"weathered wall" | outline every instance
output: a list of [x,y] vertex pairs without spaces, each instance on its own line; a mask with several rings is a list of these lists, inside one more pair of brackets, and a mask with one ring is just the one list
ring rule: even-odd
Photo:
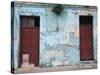
[[26,4],[28,3],[24,4],[17,3],[15,4],[14,25],[14,60],[15,68],[18,68],[19,55],[20,49],[20,18],[19,20],[20,15],[35,15],[40,16],[40,62],[39,62],[41,67],[52,66],[64,65],[73,64],[80,64],[80,58],[79,41],[79,15],[86,15],[90,14],[93,15],[93,27],[94,35],[93,33],[94,51],[94,57],[96,61],[97,59],[97,51],[96,47],[97,43],[97,13],[96,9],[90,9],[90,10],[82,8],[75,7],[75,8],[71,6],[66,8],[66,6],[65,4],[64,10],[61,15],[58,16],[56,15],[51,11],[52,7],[51,5],[44,6],[40,5],[33,5],[32,3]]
[[[45,20],[46,22],[45,17],[45,9],[40,7],[36,7],[32,4],[31,6],[31,4],[27,5],[18,3],[15,3],[14,18],[14,67],[15,69],[18,68],[19,63],[19,59],[20,45],[20,15],[24,15],[28,16],[29,15],[30,16],[35,15],[36,16],[40,16],[40,20],[41,18],[40,23],[40,59],[42,55],[44,57],[45,49],[44,50],[45,46],[45,42],[44,44],[45,40],[45,37],[43,36],[45,33],[46,28],[45,27],[46,25],[44,24],[46,24]],[[44,58],[42,59],[44,62]],[[40,61],[41,63],[41,58]]]
[[[97,37],[96,39],[97,31],[96,33],[97,23],[97,15],[96,10],[94,10],[90,9],[90,10],[82,8],[74,8],[74,7],[72,8],[68,7],[70,8],[65,8],[61,15],[58,16],[54,14],[51,10],[52,10],[51,8],[47,9],[47,14],[46,19],[47,17],[46,31],[46,35],[45,33],[46,37],[46,63],[48,66],[48,63],[52,65],[49,66],[57,66],[57,64],[60,65],[74,64],[78,64],[81,63],[80,60],[80,54],[79,45],[80,47],[79,38],[79,16],[82,15],[87,15],[91,14],[93,17],[93,36],[94,40],[93,38],[94,46],[93,44],[94,48],[94,57],[95,61],[97,59],[96,54],[97,56],[96,49],[97,51],[96,46],[96,41]],[[58,29],[57,31],[57,27],[58,25]]]

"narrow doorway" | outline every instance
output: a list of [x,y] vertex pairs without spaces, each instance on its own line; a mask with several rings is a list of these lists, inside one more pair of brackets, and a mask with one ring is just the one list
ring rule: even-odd
[[23,55],[27,54],[29,56],[28,60],[29,59],[28,63],[29,61],[29,64],[34,64],[34,66],[39,66],[39,37],[40,23],[40,17],[38,16],[20,16],[20,26],[21,24],[20,33],[20,56],[19,60],[20,58],[19,62],[19,66],[20,68],[23,62]]
[[82,16],[82,14],[79,18],[80,26],[80,61],[89,61],[93,60],[93,16]]

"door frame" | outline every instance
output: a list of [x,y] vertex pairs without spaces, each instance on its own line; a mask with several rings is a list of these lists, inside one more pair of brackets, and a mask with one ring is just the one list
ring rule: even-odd
[[[21,15],[19,16],[20,20],[19,18],[20,24],[20,31],[19,44],[20,44],[19,47],[19,59],[18,64],[19,62],[18,67],[21,68],[21,64],[22,64],[20,61],[21,57],[20,59],[21,55],[21,52],[20,54],[21,48],[21,28],[22,30],[21,21],[21,16],[32,16],[30,17],[34,16],[38,16],[36,15]],[[39,62],[38,67],[40,64],[40,58],[39,60],[40,56],[40,25],[39,23],[39,27],[35,27],[38,28],[39,28],[39,40],[38,38],[39,42],[39,49],[38,52],[39,50],[38,55],[38,64]],[[39,22],[40,20],[40,15],[39,17]],[[33,35],[34,35],[34,34],[33,33]]]
[[[79,43],[81,42],[80,39],[80,24],[81,26],[80,21],[80,16],[92,16],[92,53],[93,51],[92,55],[93,53],[92,57],[93,59],[91,60],[81,60],[81,52],[80,55],[80,62],[93,62],[94,60],[94,46],[93,47],[94,43],[93,44],[94,40],[93,37],[94,35],[93,28],[94,30],[93,25],[93,15],[79,15]],[[79,51],[80,49],[80,44],[79,45]]]

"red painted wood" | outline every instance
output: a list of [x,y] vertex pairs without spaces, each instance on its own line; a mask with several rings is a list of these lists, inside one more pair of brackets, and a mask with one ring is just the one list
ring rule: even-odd
[[35,66],[39,66],[39,28],[37,27],[22,27],[21,29],[21,33],[20,38],[21,36],[20,41],[20,67],[22,63],[22,55],[25,54],[29,54],[29,62],[30,64],[34,64]]
[[86,25],[82,24],[80,26],[80,60],[93,60],[93,34],[92,25],[90,24],[84,24]]

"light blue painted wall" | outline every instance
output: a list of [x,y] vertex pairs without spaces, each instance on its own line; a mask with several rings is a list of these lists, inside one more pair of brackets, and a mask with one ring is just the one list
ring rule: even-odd
[[[52,6],[37,6],[26,4],[21,5],[16,3],[15,5],[14,26],[14,60],[15,68],[18,68],[19,53],[20,49],[19,47],[20,45],[19,40],[20,42],[20,21],[19,16],[22,15],[35,15],[40,16],[40,63],[39,61],[41,67],[49,66],[57,66],[57,64],[64,65],[63,63],[70,64],[80,64],[80,58],[79,41],[79,15],[88,15],[90,12],[92,16],[93,14],[94,19],[93,20],[93,27],[94,35],[93,33],[94,40],[93,38],[94,44],[94,57],[96,61],[97,59],[97,40],[97,13],[96,9],[89,9],[91,10],[84,9],[74,8],[76,9],[70,8],[64,8],[64,10],[61,15],[58,16],[54,14],[51,10],[52,10]],[[57,33],[57,25],[59,29]],[[54,61],[51,61],[53,57]],[[56,62],[56,65],[55,64]]]

